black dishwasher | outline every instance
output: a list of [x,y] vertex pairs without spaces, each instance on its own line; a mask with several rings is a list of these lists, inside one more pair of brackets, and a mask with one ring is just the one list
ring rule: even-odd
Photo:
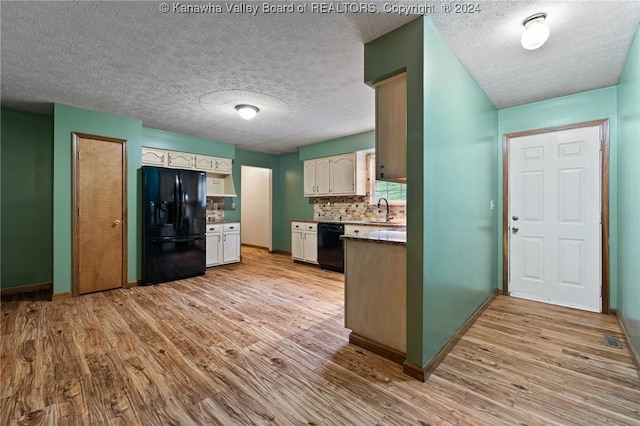
[[332,223],[318,223],[318,255],[317,253],[318,262],[321,268],[338,272],[344,272],[344,265],[343,242],[339,237],[344,234],[344,224]]

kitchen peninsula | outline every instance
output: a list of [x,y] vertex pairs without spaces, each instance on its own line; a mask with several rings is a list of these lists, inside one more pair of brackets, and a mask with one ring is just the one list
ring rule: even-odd
[[406,357],[406,230],[382,230],[364,235],[342,235],[344,243],[345,267],[345,327],[352,330],[348,341],[401,364]]

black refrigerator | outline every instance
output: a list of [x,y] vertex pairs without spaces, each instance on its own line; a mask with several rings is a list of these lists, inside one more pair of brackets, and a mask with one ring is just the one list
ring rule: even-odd
[[142,267],[142,284],[146,285],[170,281],[204,274],[206,269],[206,243],[205,239],[206,217],[206,177],[204,172],[147,166],[142,166],[143,200],[142,236],[143,240]]

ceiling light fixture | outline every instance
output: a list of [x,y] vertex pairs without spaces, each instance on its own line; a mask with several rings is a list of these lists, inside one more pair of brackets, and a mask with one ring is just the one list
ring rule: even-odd
[[528,50],[534,50],[540,47],[545,43],[549,36],[550,31],[548,27],[544,22],[547,16],[545,13],[537,13],[527,18],[523,21],[523,25],[525,28],[521,38],[522,47]]
[[259,108],[256,107],[252,105],[244,104],[240,104],[242,105],[237,105],[235,108],[238,113],[242,118],[246,120],[250,120],[255,117],[258,112],[259,112]]

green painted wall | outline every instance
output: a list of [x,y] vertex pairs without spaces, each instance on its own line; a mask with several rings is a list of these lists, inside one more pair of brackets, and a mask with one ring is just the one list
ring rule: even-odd
[[304,189],[303,174],[303,164],[299,157],[299,153],[295,153],[278,156],[279,170],[278,180],[274,179],[274,185],[279,186],[282,196],[279,223],[280,232],[273,234],[274,250],[291,251],[291,221],[298,219],[309,219],[313,218],[313,198],[303,196]]
[[235,145],[228,143],[201,138],[172,132],[149,128],[142,128],[142,146],[200,154],[215,156],[226,158],[235,158]]
[[54,104],[54,127],[53,166],[53,278],[55,294],[71,291],[72,271],[72,234],[71,197],[72,193],[71,156],[72,152],[71,143],[73,132],[123,139],[127,139],[128,199],[128,277],[130,282],[137,279],[139,267],[138,238],[139,221],[138,214],[138,180],[136,176],[141,164],[141,121],[119,116],[86,110],[60,104]]
[[375,149],[375,135],[374,131],[370,131],[320,142],[300,147],[299,152],[299,160],[302,161],[310,159],[336,155],[358,151]]
[[52,281],[53,274],[52,259],[52,201],[53,197],[52,180],[53,117],[19,111],[2,109],[0,113],[1,120],[1,266],[0,285],[2,289]]
[[[497,172],[496,147],[498,116],[496,108],[469,73],[441,38],[429,19],[424,19],[424,149],[423,158],[424,206],[413,206],[409,203],[408,217],[422,214],[424,222],[423,238],[424,252],[423,282],[424,286],[423,304],[424,308],[422,365],[431,360],[445,344],[494,291],[497,277],[495,244],[497,235],[496,212],[490,210],[490,201],[497,199],[498,193],[495,178]],[[417,177],[408,181],[410,187]]]
[[237,197],[232,199],[236,205],[236,210],[231,210],[229,205],[225,202],[225,219],[236,220],[241,220],[241,194],[242,190],[241,169],[242,166],[248,166],[266,168],[272,170],[272,246],[273,250],[281,250],[277,244],[278,237],[282,231],[282,220],[281,215],[282,207],[282,187],[278,184],[280,171],[278,156],[274,155],[238,149],[235,153],[235,158],[233,172],[233,176]]
[[618,237],[618,308],[638,356],[640,356],[640,29],[636,34],[620,78],[618,88],[618,122],[619,126],[618,141],[619,145],[618,180],[618,225],[622,231]]
[[425,296],[423,276],[425,268],[423,207],[425,203],[423,188],[424,123],[423,84],[423,46],[424,18],[419,18],[365,45],[365,58],[364,81],[370,85],[406,69],[407,75],[407,226],[408,231],[407,246],[407,361],[415,365],[422,366],[426,363],[424,349],[426,342],[423,335],[425,317],[424,300]]
[[[514,107],[505,109],[499,111],[499,134],[497,142],[497,147],[502,147],[502,138],[505,133],[565,125],[599,119],[609,118],[610,142],[610,301],[612,309],[617,306],[618,247],[617,238],[618,220],[617,216],[618,204],[617,188],[618,182],[617,170],[618,156],[618,134],[617,91],[616,87],[609,87]],[[502,230],[501,215],[497,215],[496,219],[498,226],[498,237],[496,248],[499,252],[498,259],[498,271],[502,271]],[[498,172],[497,176],[499,193],[502,194],[502,175],[503,171],[502,156],[502,149],[497,150]],[[497,204],[497,211],[502,212],[503,204],[501,195]],[[498,287],[502,288],[501,274],[498,279]]]

